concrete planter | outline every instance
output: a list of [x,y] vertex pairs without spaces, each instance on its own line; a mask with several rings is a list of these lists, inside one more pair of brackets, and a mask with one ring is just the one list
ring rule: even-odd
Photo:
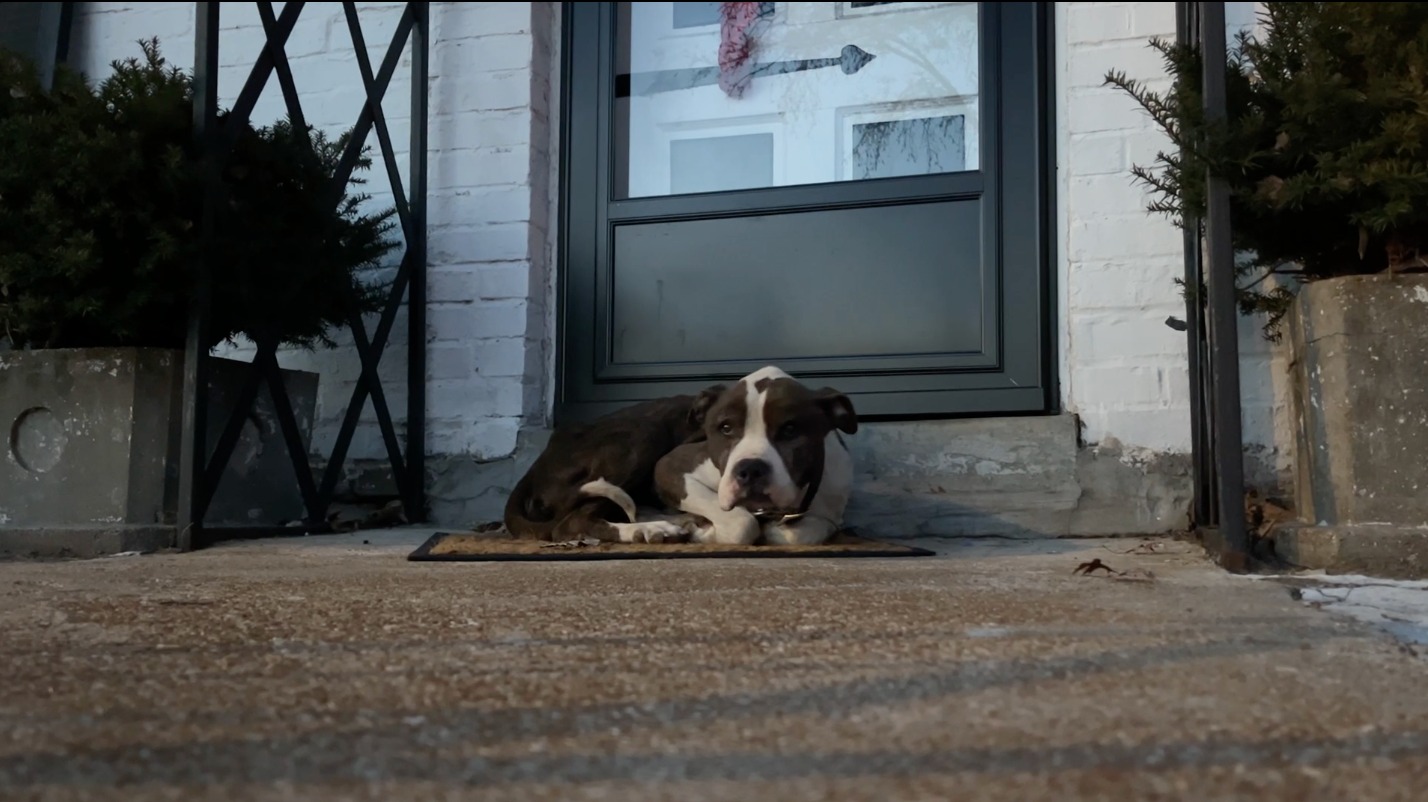
[[1276,535],[1276,551],[1298,566],[1389,576],[1428,576],[1428,274],[1348,276],[1313,282],[1302,287],[1288,323],[1294,356],[1291,381],[1296,430],[1296,507],[1303,522]]
[[[157,349],[59,349],[0,353],[0,423],[4,423],[4,458],[0,462],[0,556],[85,556],[168,547],[174,544],[182,418],[182,352]],[[262,389],[207,516],[210,525],[272,525],[303,517],[304,511],[266,387]],[[215,358],[209,384],[208,439],[210,450],[232,409],[247,370],[247,363]],[[305,445],[309,439],[315,408],[318,375],[299,371],[283,371]]]

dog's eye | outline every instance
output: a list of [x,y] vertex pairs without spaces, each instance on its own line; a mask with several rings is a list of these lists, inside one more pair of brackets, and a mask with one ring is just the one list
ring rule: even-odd
[[734,426],[728,422],[724,422],[719,427],[719,431],[722,435],[729,436],[733,434]]
[[779,428],[777,436],[782,439],[787,439],[796,436],[798,432],[798,428],[795,423],[789,422],[791,423],[786,423]]

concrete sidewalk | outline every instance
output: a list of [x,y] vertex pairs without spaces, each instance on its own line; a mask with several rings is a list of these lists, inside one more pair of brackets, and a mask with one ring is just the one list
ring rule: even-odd
[[[576,564],[412,564],[402,559],[427,533],[411,531],[229,545],[191,554],[0,566],[0,799],[585,800],[802,800],[1327,799],[1418,800],[1428,784],[1428,660],[1372,625],[1309,607],[1282,582],[1224,575],[1188,544],[1167,541],[1128,555],[1136,541],[951,541],[934,544],[938,558],[600,562]],[[1074,567],[1097,556],[1116,569],[1152,572],[1153,582],[1072,575]]]

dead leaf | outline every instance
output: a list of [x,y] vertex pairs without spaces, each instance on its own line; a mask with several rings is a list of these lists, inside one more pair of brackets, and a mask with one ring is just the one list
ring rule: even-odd
[[1073,573],[1092,577],[1095,570],[1102,570],[1106,572],[1105,578],[1122,581],[1146,583],[1155,581],[1156,577],[1151,571],[1144,569],[1132,569],[1125,571],[1118,571],[1112,568],[1098,558],[1094,558],[1077,566]]
[[1152,541],[1145,541],[1129,549],[1120,550],[1114,549],[1103,545],[1102,548],[1116,554],[1123,555],[1142,554],[1140,555],[1162,553],[1163,549],[1163,544]]
[[1246,527],[1258,537],[1266,538],[1281,524],[1294,518],[1293,512],[1275,499],[1261,499],[1256,491],[1251,489],[1246,492],[1244,503]]
[[1282,131],[1277,135],[1274,147],[1274,151],[1282,151],[1290,144],[1290,138],[1287,132]]
[[1285,182],[1283,179],[1277,176],[1268,176],[1260,181],[1256,190],[1260,196],[1267,199],[1272,203],[1278,204]]
[[1080,564],[1073,571],[1073,576],[1078,574],[1089,576],[1096,570],[1103,570],[1112,575],[1119,573],[1104,563],[1098,557],[1091,560]]
[[400,500],[394,500],[389,502],[380,509],[369,513],[360,518],[341,520],[339,511],[333,511],[328,515],[327,522],[334,533],[349,533],[364,530],[387,528],[407,523],[408,521],[404,513],[404,508]]

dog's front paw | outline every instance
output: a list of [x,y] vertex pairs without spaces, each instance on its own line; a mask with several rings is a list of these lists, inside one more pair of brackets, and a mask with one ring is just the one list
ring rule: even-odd
[[669,521],[653,521],[629,524],[615,524],[620,534],[620,542],[657,544],[681,542],[689,538],[689,528]]
[[761,533],[758,521],[750,514],[741,511],[724,517],[716,523],[712,522],[696,525],[692,532],[692,538],[696,543],[743,546],[752,545],[758,542]]
[[820,545],[828,541],[837,530],[837,526],[830,521],[812,516],[807,516],[791,521],[777,521],[764,524],[762,530],[763,542],[767,545],[783,545],[806,546]]

